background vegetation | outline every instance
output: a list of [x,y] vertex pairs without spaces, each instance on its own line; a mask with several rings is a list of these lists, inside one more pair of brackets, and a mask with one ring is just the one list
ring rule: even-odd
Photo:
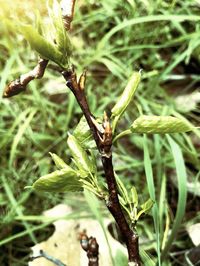
[[[126,129],[139,114],[171,115],[182,116],[194,125],[199,127],[199,72],[200,18],[199,14],[200,4],[198,0],[175,1],[146,0],[140,1],[128,0],[124,1],[110,0],[95,1],[91,0],[82,1],[78,0],[71,35],[74,48],[73,62],[79,73],[88,67],[87,92],[92,111],[98,115],[102,114],[105,109],[110,110],[124,87],[132,71],[143,69],[143,77],[135,98],[121,122],[119,130]],[[74,212],[80,215],[87,205],[83,199],[83,195],[59,194],[40,194],[24,188],[32,183],[39,177],[55,169],[48,152],[54,152],[66,160],[70,160],[66,143],[67,132],[72,130],[81,117],[81,112],[73,96],[66,87],[63,79],[57,75],[51,66],[45,74],[44,79],[31,82],[28,91],[13,98],[0,100],[0,216],[0,265],[27,265],[31,245],[47,238],[51,231],[47,223],[41,223],[39,215],[45,210],[63,201],[73,206]],[[158,205],[158,214],[160,230],[160,237],[155,235],[152,217],[147,215],[139,224],[139,233],[143,247],[148,253],[156,257],[156,245],[165,243],[165,235],[172,226],[177,207],[177,197],[184,194],[184,184],[179,182],[184,171],[184,164],[175,165],[173,155],[167,137],[157,135],[148,137],[144,143],[143,135],[132,135],[119,141],[114,152],[115,168],[118,175],[126,183],[127,187],[135,186],[142,201],[147,199],[155,185],[155,198]],[[16,33],[15,25],[19,20],[33,24],[39,13],[44,19],[47,14],[45,1],[12,1],[12,9],[9,2],[0,0],[1,7],[0,14],[0,94],[1,96],[7,82],[28,71],[36,65],[37,57],[22,36]],[[181,148],[185,162],[188,177],[187,184],[188,197],[185,215],[176,239],[171,247],[167,265],[186,265],[193,245],[185,228],[199,221],[199,198],[200,194],[199,173],[200,169],[199,156],[199,143],[200,133],[198,129],[189,134],[175,134],[171,137],[178,143]],[[149,184],[152,170],[154,181],[153,187]],[[76,203],[80,200],[81,204]]]

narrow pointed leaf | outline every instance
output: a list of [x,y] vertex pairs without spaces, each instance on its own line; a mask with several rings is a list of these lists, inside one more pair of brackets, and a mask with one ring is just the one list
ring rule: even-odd
[[152,209],[154,202],[152,199],[148,199],[145,203],[141,205],[141,209],[137,215],[137,216],[136,220],[140,219],[139,218],[142,214],[146,214]]
[[138,194],[135,187],[134,186],[131,188],[132,202],[134,205],[134,207],[137,207],[138,205]]
[[171,137],[167,135],[167,137],[172,153],[176,169],[178,185],[178,197],[176,214],[173,223],[170,234],[168,237],[167,242],[162,252],[162,256],[163,260],[169,253],[170,249],[172,246],[174,242],[174,240],[180,228],[183,219],[185,214],[187,199],[187,176],[186,169],[182,152],[180,148],[177,144]]
[[142,210],[146,213],[148,213],[151,209],[153,207],[154,201],[153,200],[149,198],[145,203],[141,205]]
[[58,169],[62,169],[68,167],[68,166],[59,156],[54,153],[50,153],[51,156],[54,162]]
[[124,184],[121,180],[117,175],[115,175],[116,179],[119,192],[120,193],[122,198],[125,203],[125,205],[128,203],[130,203],[130,201],[128,193],[126,188]]
[[86,152],[82,147],[78,141],[74,136],[70,134],[67,141],[69,148],[73,157],[75,163],[78,168],[79,169],[82,176],[82,177],[86,177],[91,173],[95,172],[94,167]]
[[84,116],[83,115],[79,122],[73,133],[73,134],[76,138],[83,148],[89,149],[97,147],[92,136],[91,131],[86,120]]

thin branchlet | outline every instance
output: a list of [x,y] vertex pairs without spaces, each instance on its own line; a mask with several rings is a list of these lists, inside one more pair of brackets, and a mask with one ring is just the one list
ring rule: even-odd
[[20,93],[26,90],[27,85],[33,80],[35,79],[39,79],[43,77],[44,73],[48,63],[48,60],[44,59],[40,59],[38,63],[33,70],[32,70],[25,74],[23,74],[17,79],[9,83],[7,87],[6,87],[4,91],[3,96],[5,98],[11,97]]

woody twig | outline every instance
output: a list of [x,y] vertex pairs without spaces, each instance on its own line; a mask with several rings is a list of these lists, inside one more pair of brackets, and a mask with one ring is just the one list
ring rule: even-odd
[[98,266],[99,264],[99,246],[96,240],[96,238],[92,237],[88,237],[85,231],[83,231],[79,236],[80,242],[82,249],[86,251],[87,252],[88,262],[88,266]]
[[35,79],[39,79],[43,77],[44,73],[48,63],[48,60],[44,59],[40,59],[38,63],[34,69],[29,72],[25,74],[23,74],[17,79],[9,83],[7,87],[6,87],[4,91],[3,96],[5,98],[11,97],[20,93],[26,90],[27,85],[33,80]]
[[[15,80],[10,82],[4,91],[3,96],[5,98],[11,97],[20,93],[26,90],[27,85],[33,80],[42,78],[43,76],[48,63],[48,60],[44,59],[40,59],[38,63],[34,69],[29,72],[25,74],[23,74],[18,78]],[[62,0],[60,4],[61,6],[63,18],[64,28],[65,26],[66,31],[69,31],[71,27],[71,23],[73,19],[74,12],[75,0]]]

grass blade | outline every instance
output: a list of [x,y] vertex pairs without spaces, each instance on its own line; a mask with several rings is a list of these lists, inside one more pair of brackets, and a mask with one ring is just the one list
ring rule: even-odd
[[146,176],[147,183],[148,189],[150,196],[151,199],[155,202],[153,207],[152,209],[152,213],[154,222],[154,226],[156,234],[157,253],[158,257],[158,265],[161,265],[160,256],[160,238],[159,221],[158,204],[156,200],[155,190],[155,186],[153,178],[153,174],[151,161],[148,148],[148,144],[146,135],[144,135],[144,164]]
[[17,150],[17,147],[25,132],[25,131],[29,125],[34,116],[36,112],[36,110],[35,110],[31,112],[30,112],[29,116],[27,118],[24,122],[24,124],[20,127],[19,128],[19,129],[13,141],[13,143],[11,149],[9,162],[9,166],[11,167],[13,163],[15,154]]
[[185,213],[186,204],[187,196],[187,188],[186,190],[187,184],[187,178],[185,165],[181,150],[174,140],[168,135],[167,134],[167,139],[170,145],[175,164],[178,182],[178,200],[177,209],[175,217],[170,236],[169,237],[164,249],[162,252],[162,259],[165,259],[171,247],[180,227]]
[[98,49],[103,49],[103,48],[112,36],[119,31],[131,26],[143,23],[149,23],[158,21],[170,21],[168,22],[175,21],[179,22],[186,21],[198,21],[200,20],[200,16],[190,15],[154,15],[150,16],[147,16],[134,18],[123,22],[111,29],[102,39],[99,43],[98,45]]
[[[1,177],[1,178],[3,186],[5,190],[7,196],[12,206],[16,211],[17,215],[21,216],[23,215],[22,206],[18,205],[17,200],[16,200],[12,191],[9,185],[9,184],[4,176]],[[23,224],[27,231],[30,237],[30,239],[34,242],[32,243],[37,243],[37,240],[31,229],[31,226],[25,221],[23,221]]]

